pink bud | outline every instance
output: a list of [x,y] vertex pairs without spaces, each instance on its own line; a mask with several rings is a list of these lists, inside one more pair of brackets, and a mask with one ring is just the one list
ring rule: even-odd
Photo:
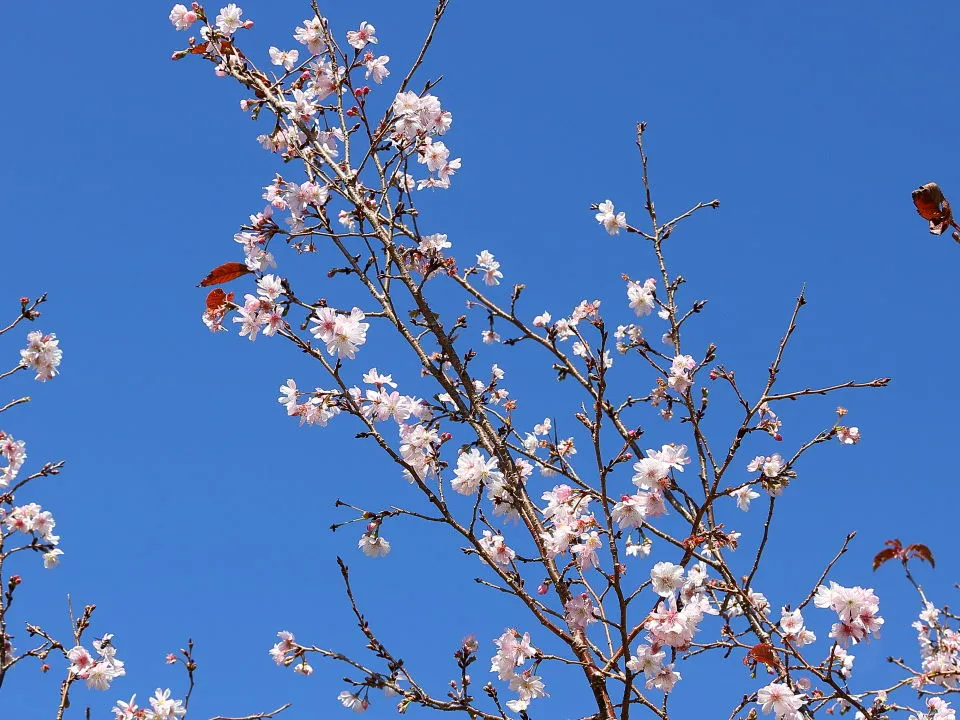
[[251,29],[254,25],[254,21],[252,20],[248,20],[244,22],[242,27],[246,29]]
[[166,656],[165,660],[166,664],[172,664],[177,662],[177,660],[176,656],[172,653],[168,653]]
[[25,304],[29,303],[30,298],[25,296],[22,296],[20,299],[21,304]]
[[184,15],[182,19],[184,23],[191,24],[196,22],[198,18],[196,12],[192,11],[187,11]]
[[538,586],[537,591],[538,595],[544,595],[548,593],[549,587],[548,583],[544,582]]

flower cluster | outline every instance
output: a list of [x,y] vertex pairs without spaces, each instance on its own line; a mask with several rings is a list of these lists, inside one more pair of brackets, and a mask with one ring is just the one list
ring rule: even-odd
[[0,472],[0,488],[8,487],[11,482],[16,478],[26,459],[25,442],[16,440],[11,436],[0,430],[0,454],[7,461],[7,465]]
[[354,307],[349,314],[339,313],[329,307],[325,307],[315,310],[315,317],[311,317],[311,322],[315,324],[310,329],[311,334],[325,344],[328,354],[343,358],[355,359],[356,350],[366,342],[366,334],[370,324],[363,322],[365,315],[359,308]]
[[522,635],[514,629],[507,629],[501,636],[493,641],[498,649],[496,653],[491,659],[491,672],[496,672],[500,680],[508,681],[511,690],[518,693],[519,698],[507,702],[508,707],[515,712],[525,711],[529,706],[530,701],[547,696],[541,678],[532,673],[534,669],[518,670],[526,661],[535,658],[540,652],[531,645],[529,632]]
[[[651,570],[651,588],[662,598],[650,614],[643,627],[648,631],[650,643],[656,651],[661,645],[683,650],[689,646],[705,614],[715,615],[719,612],[710,602],[705,590],[706,568],[702,562],[692,566],[684,578],[684,568],[668,562],[657,562]],[[665,682],[672,688],[669,678]]]
[[483,271],[483,279],[485,284],[489,286],[498,285],[503,275],[499,270],[500,264],[488,250],[484,250],[477,256],[477,267]]
[[68,659],[71,663],[68,671],[74,676],[85,681],[88,688],[100,690],[107,690],[114,679],[125,675],[124,663],[116,658],[116,650],[112,643],[112,634],[107,634],[101,639],[93,641],[93,647],[99,657],[95,658],[87,649],[79,644],[66,653]]
[[655,650],[651,645],[639,645],[627,663],[627,667],[632,673],[645,675],[647,689],[654,687],[665,692],[670,692],[677,681],[681,679],[680,673],[674,670],[674,663],[664,663],[666,653],[662,650]]
[[851,643],[855,644],[871,635],[879,637],[879,631],[884,622],[883,618],[879,616],[879,600],[872,590],[857,586],[849,588],[843,587],[831,580],[829,587],[821,585],[817,589],[814,599],[815,605],[820,608],[829,608],[838,613],[839,623],[833,624],[829,637],[844,645]]
[[8,511],[0,507],[0,521],[12,532],[19,532],[34,536],[31,546],[43,552],[43,566],[48,569],[54,567],[59,564],[63,551],[56,547],[59,543],[61,537],[52,533],[56,523],[51,513],[42,509],[41,505],[34,503],[30,503],[14,507]]
[[623,229],[627,227],[626,216],[624,212],[615,213],[613,201],[607,200],[597,206],[598,211],[595,217],[598,223],[600,223],[610,235],[616,235]]
[[294,379],[288,379],[285,384],[280,386],[281,395],[277,400],[286,407],[288,416],[298,416],[301,423],[325,426],[330,419],[340,413],[340,408],[336,402],[337,393],[333,391],[327,391],[317,388],[304,403],[299,402],[301,394]]
[[[941,624],[939,611],[930,603],[926,604],[918,619],[912,626],[917,631],[922,661],[923,680],[933,683],[955,690],[960,689],[960,633]],[[915,688],[919,690],[923,683],[918,681]]]
[[595,607],[589,594],[585,592],[572,597],[564,604],[565,615],[565,619],[570,628],[576,632],[585,632],[587,625],[596,622],[600,613],[599,609]]
[[[394,115],[392,140],[401,147],[413,146],[417,154],[419,163],[426,165],[428,170],[437,174],[417,182],[417,189],[428,187],[447,189],[450,185],[450,178],[461,166],[461,158],[450,159],[450,151],[443,142],[434,140],[433,136],[442,135],[448,131],[452,124],[452,114],[442,109],[439,99],[430,93],[420,96],[410,91],[398,93],[391,106]],[[407,188],[406,178],[402,173],[397,179],[402,188]]]
[[760,704],[764,713],[773,712],[778,720],[799,720],[804,717],[800,711],[806,701],[802,694],[794,693],[791,687],[787,684],[774,682],[757,691],[757,703]]
[[58,370],[62,357],[62,351],[59,347],[59,341],[54,333],[44,334],[38,331],[31,331],[27,337],[27,348],[20,350],[21,360],[22,365],[36,372],[35,379],[42,382],[52,378],[58,374]]
[[241,324],[240,337],[247,336],[250,341],[254,341],[259,331],[265,336],[272,336],[286,326],[282,309],[276,302],[282,290],[282,281],[274,275],[268,274],[258,280],[258,295],[246,294],[243,307],[239,309],[238,317],[234,317],[233,322]]
[[116,720],[176,720],[185,716],[187,711],[182,700],[170,698],[171,692],[169,688],[164,690],[157,688],[154,695],[149,698],[150,708],[141,708],[136,705],[136,694],[132,696],[128,702],[118,700],[113,710]]
[[629,300],[629,306],[639,318],[650,314],[656,307],[656,302],[654,294],[656,287],[656,280],[652,278],[648,278],[643,284],[632,280],[628,281],[627,286],[627,296]]
[[579,568],[584,569],[597,565],[596,553],[600,546],[598,535],[591,529],[597,527],[597,521],[589,510],[590,499],[588,495],[565,484],[560,484],[541,496],[548,504],[542,511],[546,530],[540,535],[548,556],[555,557],[570,550],[577,556]]

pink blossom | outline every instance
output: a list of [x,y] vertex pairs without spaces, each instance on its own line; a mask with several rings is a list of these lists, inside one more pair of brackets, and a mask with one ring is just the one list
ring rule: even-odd
[[598,211],[595,217],[597,221],[603,226],[610,235],[615,235],[627,226],[625,213],[621,212],[615,214],[614,206],[611,200],[606,200],[598,205]]
[[778,720],[798,720],[802,715],[798,712],[804,703],[804,696],[800,694],[795,694],[789,686],[783,683],[772,683],[757,691],[757,703],[760,704],[764,713],[769,713],[773,711]]
[[367,43],[374,44],[379,42],[375,35],[376,30],[374,26],[365,21],[362,21],[358,30],[350,31],[347,32],[347,39],[349,44],[358,50],[362,50]]

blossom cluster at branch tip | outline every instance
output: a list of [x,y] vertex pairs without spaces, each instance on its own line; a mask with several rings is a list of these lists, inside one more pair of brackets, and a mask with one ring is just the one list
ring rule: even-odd
[[28,503],[21,506],[14,506],[10,511],[0,507],[0,520],[10,532],[18,532],[32,536],[30,547],[41,552],[44,568],[49,569],[59,565],[63,551],[57,547],[61,537],[53,533],[56,523],[51,513],[42,509],[38,503]]
[[58,374],[58,368],[62,359],[62,351],[59,347],[59,341],[54,333],[44,334],[38,331],[33,331],[27,334],[27,347],[20,351],[22,365],[36,372],[35,379],[42,382],[52,378]]
[[619,234],[620,230],[627,227],[626,216],[624,212],[616,213],[613,202],[609,200],[606,200],[597,206],[598,211],[595,217],[598,223],[600,223],[610,235],[614,235]]
[[819,586],[814,597],[815,607],[832,609],[839,615],[839,621],[832,626],[829,636],[844,646],[852,643],[856,644],[872,635],[878,638],[880,629],[884,623],[884,619],[879,616],[879,600],[872,590],[856,586],[848,588],[831,581],[829,586]]
[[529,633],[521,634],[513,629],[508,629],[492,642],[498,647],[496,654],[491,659],[491,672],[495,672],[500,680],[508,681],[511,690],[518,693],[518,698],[507,702],[507,706],[516,713],[527,710],[532,700],[548,696],[541,678],[533,674],[532,669],[519,670],[526,661],[535,658],[540,651],[532,645]]
[[136,706],[136,693],[127,701],[118,701],[113,709],[115,720],[176,720],[185,716],[187,711],[182,700],[171,698],[171,692],[170,688],[163,690],[157,688],[154,695],[149,698],[150,708]]
[[12,481],[16,478],[26,459],[25,442],[21,440],[16,440],[10,435],[0,430],[0,454],[7,461],[7,465],[0,470],[0,488],[8,487]]
[[116,649],[112,643],[112,634],[106,634],[100,639],[94,641],[93,646],[98,658],[81,645],[77,645],[65,653],[71,664],[68,669],[69,673],[76,678],[84,680],[88,688],[100,690],[107,690],[114,679],[125,675],[124,663],[116,658]]

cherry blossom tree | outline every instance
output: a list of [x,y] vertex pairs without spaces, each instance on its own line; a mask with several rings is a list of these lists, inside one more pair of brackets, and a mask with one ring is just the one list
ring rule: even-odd
[[[387,647],[363,611],[346,562],[338,564],[343,589],[367,650],[331,649],[282,629],[269,653],[277,665],[309,677],[320,657],[344,666],[349,674],[338,700],[357,713],[377,703],[461,713],[486,720],[533,717],[546,703],[553,677],[575,678],[596,719],[672,716],[671,698],[685,691],[684,668],[734,657],[746,667],[732,696],[702,699],[710,716],[797,718],[851,711],[859,718],[903,717],[954,720],[950,697],[960,682],[958,616],[933,604],[911,573],[910,561],[934,561],[927,546],[890,541],[874,566],[898,559],[918,595],[915,659],[890,658],[900,679],[879,687],[855,673],[855,659],[885,624],[875,592],[834,571],[854,535],[837,538],[839,551],[789,604],[774,608],[755,580],[768,562],[769,532],[807,453],[828,442],[854,447],[861,437],[841,406],[804,442],[785,441],[779,408],[787,401],[887,385],[888,379],[838,379],[834,384],[796,389],[782,387],[779,377],[807,298],[800,291],[760,388],[751,392],[722,361],[716,345],[698,346],[689,332],[707,303],[689,299],[669,249],[683,241],[679,229],[692,215],[720,207],[718,201],[698,202],[672,218],[657,214],[641,122],[636,128],[642,223],[632,224],[625,209],[607,198],[591,207],[601,234],[630,236],[645,250],[640,279],[625,275],[619,306],[586,297],[571,310],[528,306],[526,286],[495,258],[496,247],[461,253],[418,204],[424,191],[441,195],[464,169],[449,140],[454,114],[436,95],[438,80],[423,77],[423,62],[448,6],[438,0],[416,59],[400,71],[383,51],[375,24],[361,19],[351,28],[333,28],[315,1],[289,39],[254,50],[239,45],[254,23],[233,2],[213,13],[197,3],[173,6],[169,18],[176,30],[197,32],[172,58],[197,57],[244,88],[240,109],[260,122],[262,149],[278,156],[278,173],[264,186],[263,201],[234,236],[237,255],[210,271],[200,285],[210,288],[202,320],[210,330],[287,343],[314,362],[311,376],[283,380],[278,401],[292,422],[313,426],[352,422],[359,442],[377,450],[398,478],[398,496],[340,500],[334,529],[359,527],[357,551],[377,559],[414,537],[419,523],[438,527],[476,563],[478,591],[511,598],[516,619],[496,638],[465,637],[453,651],[449,685],[437,690],[403,660],[403,648]],[[12,573],[24,553],[51,569],[62,555],[50,512],[22,498],[30,482],[59,473],[62,463],[48,463],[24,477],[25,445],[2,431],[0,481],[0,685],[28,657],[64,669],[56,718],[64,717],[75,683],[102,691],[126,671],[109,634],[88,640],[93,605],[70,615],[72,638],[65,643],[28,619],[26,649],[17,649],[11,623],[21,575]],[[141,708],[134,698],[117,701],[113,713],[122,720],[186,717],[196,669],[191,644],[167,661],[184,665],[188,684],[182,700],[161,689]],[[486,360],[490,344],[536,359],[556,377],[557,399],[531,396],[509,368]],[[28,369],[42,382],[56,376],[61,354],[55,336],[31,331],[17,365],[0,378]],[[329,260],[324,299],[280,270],[307,255]],[[368,339],[415,359],[419,373],[364,363]],[[0,335],[37,318],[40,300],[21,300],[20,314]],[[744,512],[765,515],[754,532],[736,531]],[[831,619],[826,637],[807,627],[814,613]],[[770,453],[745,458],[745,445],[763,440]],[[221,285],[248,282],[242,299]],[[646,442],[652,427],[670,442]],[[29,400],[21,397],[0,408],[0,414]],[[248,717],[273,717],[287,706]]]

